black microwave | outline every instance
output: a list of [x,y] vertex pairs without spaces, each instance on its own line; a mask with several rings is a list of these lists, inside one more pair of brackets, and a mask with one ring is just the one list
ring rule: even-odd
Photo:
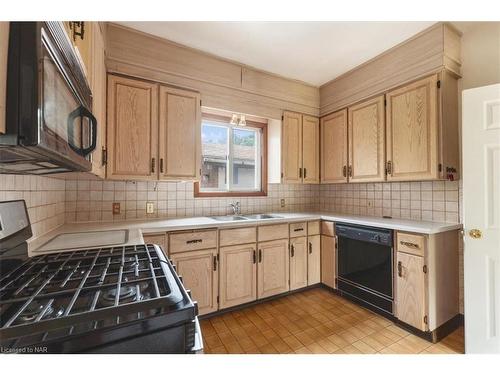
[[91,170],[91,152],[96,148],[97,122],[91,111],[92,107],[92,94],[80,60],[74,49],[62,22],[10,22],[7,73],[6,130],[5,134],[0,134],[0,172],[18,174],[45,174]]

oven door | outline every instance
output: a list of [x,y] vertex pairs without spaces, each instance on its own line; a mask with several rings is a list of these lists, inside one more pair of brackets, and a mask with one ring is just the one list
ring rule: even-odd
[[40,123],[39,146],[59,155],[70,163],[82,166],[85,169],[90,169],[90,154],[94,149],[96,144],[97,128],[96,120],[73,84],[74,78],[55,45],[55,41],[51,38],[43,27],[41,34],[42,41],[40,55],[40,88],[39,119]]
[[342,236],[338,236],[338,266],[339,280],[343,280],[369,291],[383,296],[390,299],[393,299],[393,250],[391,246],[384,245],[377,243],[363,241]]

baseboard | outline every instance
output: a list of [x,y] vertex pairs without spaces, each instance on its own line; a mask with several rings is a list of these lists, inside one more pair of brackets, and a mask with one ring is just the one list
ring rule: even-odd
[[223,309],[203,315],[200,315],[198,318],[202,320],[214,317],[229,312],[236,311],[270,301],[286,296],[313,289],[320,288],[322,284],[318,283],[312,285],[279,294],[272,296],[260,299],[246,303],[230,307]]

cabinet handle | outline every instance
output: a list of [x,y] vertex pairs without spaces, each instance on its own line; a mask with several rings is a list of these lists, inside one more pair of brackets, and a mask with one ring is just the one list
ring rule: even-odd
[[151,160],[151,172],[154,173],[155,173],[155,169],[156,159],[153,157]]
[[391,161],[387,161],[386,172],[387,175],[392,175],[392,163]]
[[262,261],[262,251],[263,250],[259,249],[259,256],[258,254],[259,260],[258,260],[260,264]]
[[347,177],[347,167],[348,166],[344,165],[342,171],[343,177]]
[[299,168],[299,178],[302,178],[302,168]]
[[348,168],[349,177],[352,177],[353,171],[352,173],[353,169],[351,164]]
[[202,239],[194,239],[192,240],[187,240],[186,243],[187,244],[201,243],[202,241]]
[[418,249],[420,248],[418,244],[413,243],[405,241],[400,241],[400,244],[405,246],[413,248]]
[[312,244],[313,243],[309,242],[309,254],[312,254]]
[[303,170],[303,174],[304,180],[306,178],[307,172],[306,174],[307,171],[305,167]]
[[217,258],[215,254],[213,257],[213,270],[216,271],[217,269]]
[[256,261],[256,252],[257,251],[253,250],[253,262],[255,265]]
[[291,257],[294,257],[294,245],[291,245]]
[[402,262],[400,261],[398,261],[398,266],[397,264],[398,270],[398,276],[401,277],[402,277]]
[[297,228],[293,230],[295,231],[293,232],[297,232],[302,231],[305,229],[303,228]]
[[162,158],[160,158],[160,173],[163,173],[164,171],[164,159]]

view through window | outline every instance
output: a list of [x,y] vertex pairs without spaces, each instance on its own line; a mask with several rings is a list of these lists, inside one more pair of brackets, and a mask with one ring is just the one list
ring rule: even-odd
[[200,192],[229,192],[238,191],[253,192],[261,190],[261,128],[248,126],[242,127],[215,121],[203,120],[202,125],[202,166],[200,186]]

